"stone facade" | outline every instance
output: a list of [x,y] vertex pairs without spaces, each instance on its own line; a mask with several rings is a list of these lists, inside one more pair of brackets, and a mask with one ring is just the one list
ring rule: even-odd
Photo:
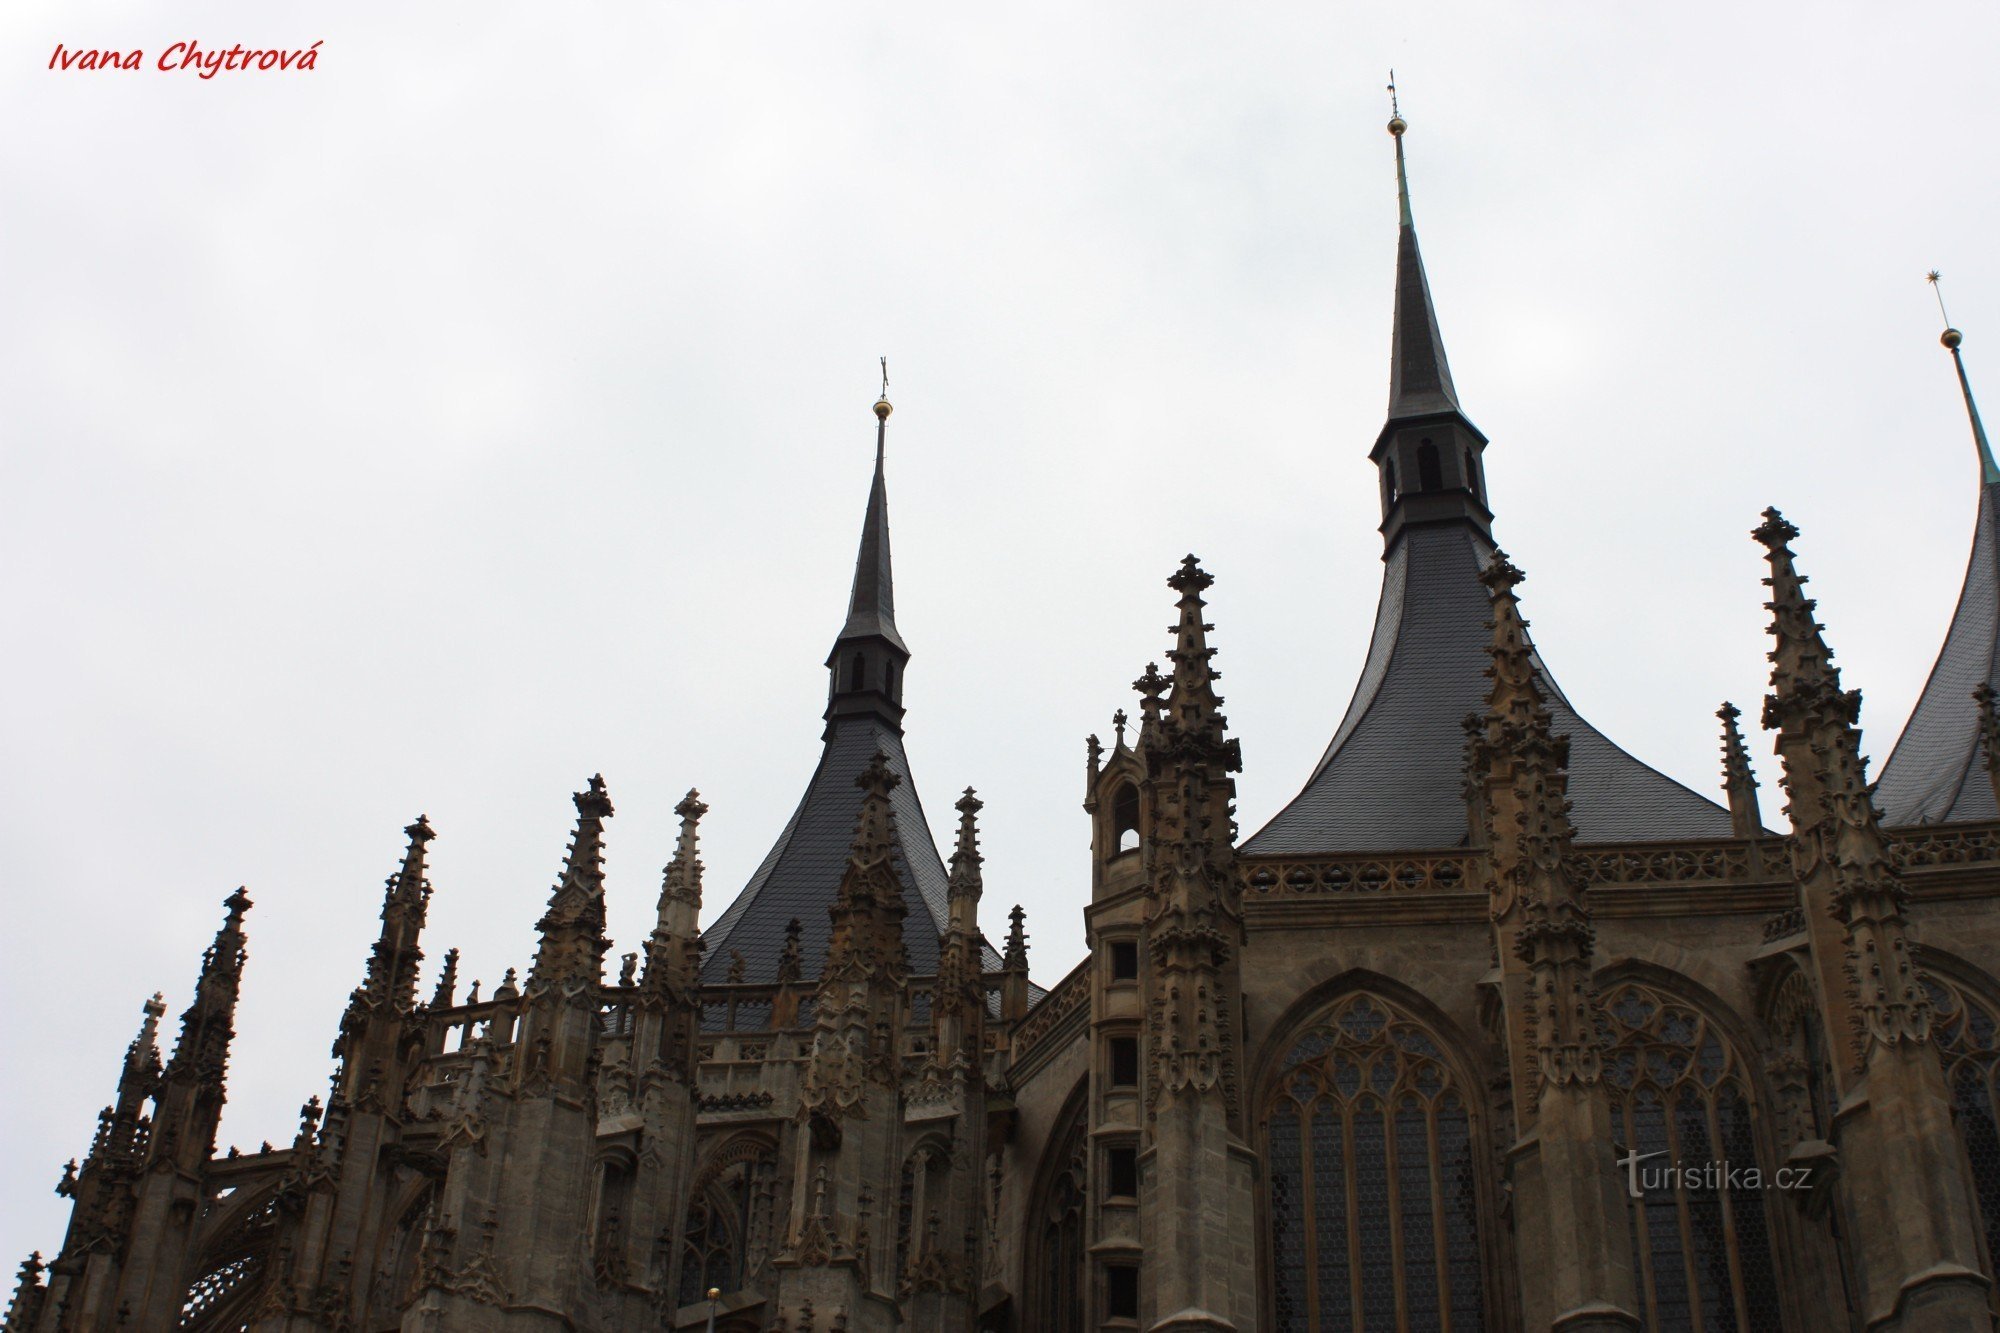
[[[931,845],[901,745],[906,647],[894,619],[882,450],[890,406],[878,402],[877,462],[847,621],[832,653],[822,769],[756,878],[703,933],[698,794],[689,793],[651,936],[609,976],[602,852],[613,805],[601,778],[589,782],[525,979],[460,996],[454,952],[419,997],[431,825],[419,817],[384,895],[380,935],[337,1031],[330,1095],[308,1101],[289,1146],[214,1154],[251,900],[233,893],[170,1056],[160,1053],[161,998],[149,999],[88,1152],[59,1181],[74,1210],[56,1258],[24,1263],[4,1330],[476,1331],[481,1330],[1368,1330],[1991,1329],[2000,1238],[2000,826],[1961,790],[1967,774],[2000,792],[1994,683],[2000,580],[1975,566],[1946,654],[1986,672],[1955,713],[1927,691],[1922,738],[1895,758],[1900,791],[1981,817],[1887,824],[1872,802],[1855,719],[1776,510],[1754,532],[1768,552],[1773,674],[1765,710],[1787,793],[1782,831],[1765,828],[1736,708],[1724,705],[1720,803],[1650,771],[1575,716],[1528,637],[1517,570],[1491,542],[1482,435],[1457,402],[1417,248],[1396,120],[1402,230],[1390,415],[1372,455],[1383,473],[1384,605],[1355,706],[1297,800],[1250,839],[1235,826],[1234,779],[1244,760],[1223,713],[1205,597],[1214,580],[1190,555],[1168,579],[1178,614],[1165,660],[1137,678],[1138,724],[1116,712],[1111,745],[1089,738],[1082,800],[1091,835],[1085,959],[1046,992],[1029,981],[1026,923],[1016,907],[998,950],[984,936],[977,796],[965,791],[950,857]],[[2000,472],[1985,463],[1976,549],[1995,550]]]

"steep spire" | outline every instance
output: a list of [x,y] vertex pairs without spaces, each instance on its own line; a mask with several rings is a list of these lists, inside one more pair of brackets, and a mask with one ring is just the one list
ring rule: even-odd
[[580,981],[591,983],[601,981],[603,956],[606,951],[603,862],[603,826],[614,811],[601,775],[595,775],[586,789],[572,797],[579,815],[562,874],[553,891],[547,911],[538,924],[541,938],[528,986]]
[[697,790],[691,788],[674,810],[682,821],[675,851],[664,873],[662,889],[658,904],[656,928],[648,939],[646,978],[648,987],[684,989],[695,985],[699,966],[699,941],[698,920],[701,904],[703,867],[698,854],[698,827],[709,807],[701,801]]
[[885,476],[886,424],[892,410],[886,394],[873,405],[878,424],[874,472],[865,513],[846,621],[827,659],[830,691],[826,716],[830,726],[839,716],[874,715],[900,728],[903,669],[910,655],[895,623],[893,577]]
[[[1238,850],[1253,856],[1362,852],[1457,845],[1484,822],[1465,790],[1465,717],[1483,714],[1491,606],[1478,577],[1493,555],[1492,518],[1484,471],[1485,437],[1462,412],[1447,364],[1412,218],[1406,149],[1407,122],[1397,113],[1389,123],[1397,167],[1399,246],[1389,411],[1369,454],[1378,471],[1384,573],[1368,655],[1345,713],[1300,793]],[[1555,733],[1568,736],[1575,757],[1568,791],[1580,840],[1595,843],[1720,838],[1731,828],[1727,811],[1634,758],[1577,714],[1538,655],[1530,657]]]
[[1723,783],[1731,814],[1733,836],[1743,838],[1761,836],[1762,827],[1757,784],[1738,722],[1740,709],[1726,701],[1715,714],[1723,724],[1722,751],[1723,765]]
[[1460,411],[1421,256],[1413,220],[1403,138],[1408,124],[1397,114],[1387,124],[1394,143],[1399,209],[1399,233],[1395,317],[1392,347],[1391,383],[1388,416],[1392,419]]
[[1384,542],[1392,549],[1406,526],[1454,521],[1468,524],[1484,538],[1490,526],[1483,476],[1484,435],[1465,417],[1456,394],[1413,222],[1404,145],[1407,123],[1396,113],[1387,125],[1394,142],[1398,192],[1399,232],[1389,400],[1386,420],[1370,455],[1380,471]]
[[2000,688],[2000,475],[1975,402],[1961,354],[1962,334],[1948,321],[1939,341],[1950,352],[1973,434],[1981,475],[1972,548],[1957,607],[1928,681],[1879,777],[1878,798],[1886,823],[1893,826],[1994,819],[2000,812],[1991,783],[1979,779],[1980,719],[1968,699],[1976,690]]

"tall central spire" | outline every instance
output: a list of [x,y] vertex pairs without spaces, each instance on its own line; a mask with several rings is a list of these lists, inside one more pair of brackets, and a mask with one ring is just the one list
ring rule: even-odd
[[[846,621],[825,662],[830,676],[821,759],[796,810],[752,878],[704,935],[703,982],[726,983],[733,952],[745,958],[743,980],[762,985],[784,975],[806,982],[820,975],[830,936],[829,909],[835,902],[864,800],[855,780],[875,763],[896,779],[883,789],[900,835],[890,872],[903,891],[904,932],[911,970],[927,976],[937,968],[940,937],[949,922],[950,892],[946,868],[930,835],[904,747],[903,673],[910,654],[895,625],[884,460],[889,403],[885,373],[883,395],[872,405],[877,424],[874,468]],[[985,951],[988,970],[998,968],[998,956]]]
[[[1387,128],[1394,144],[1399,228],[1389,410],[1369,456],[1379,469],[1384,555],[1383,583],[1368,655],[1347,711],[1304,789],[1241,849],[1252,856],[1453,847],[1485,835],[1483,819],[1468,807],[1463,782],[1463,719],[1486,708],[1493,602],[1480,577],[1495,561],[1482,462],[1487,439],[1463,414],[1449,370],[1414,227],[1405,144],[1408,124],[1394,106]],[[1729,813],[1640,762],[1577,715],[1524,634],[1523,642],[1554,733],[1570,738],[1568,795],[1579,840],[1603,842],[1730,836]]]
[[1487,536],[1491,517],[1485,502],[1482,456],[1487,440],[1465,416],[1456,394],[1414,226],[1404,145],[1408,124],[1398,113],[1387,124],[1394,143],[1398,196],[1399,224],[1395,306],[1387,418],[1370,455],[1380,470],[1384,537],[1392,547],[1407,525],[1451,521],[1468,523]]
[[826,661],[830,673],[827,718],[829,725],[839,716],[876,715],[899,729],[902,717],[902,675],[910,654],[895,624],[892,563],[885,480],[886,423],[893,409],[886,397],[886,393],[873,405],[878,424],[874,473],[865,513],[846,621]]

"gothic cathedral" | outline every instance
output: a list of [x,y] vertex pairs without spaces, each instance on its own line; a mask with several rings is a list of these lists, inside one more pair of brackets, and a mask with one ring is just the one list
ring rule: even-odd
[[1721,707],[1721,801],[1665,778],[1577,715],[1527,633],[1519,571],[1495,544],[1482,435],[1456,394],[1419,250],[1395,119],[1400,227],[1388,416],[1375,442],[1385,566],[1372,644],[1347,713],[1293,801],[1248,837],[1234,823],[1239,747],[1224,718],[1203,598],[1212,578],[1191,555],[1167,578],[1179,623],[1106,744],[1091,736],[1082,797],[1092,834],[1085,959],[1046,990],[1031,981],[1023,914],[983,922],[977,796],[964,792],[949,853],[934,846],[903,744],[906,644],[896,619],[883,451],[891,405],[878,401],[875,462],[848,611],[830,655],[822,759],[756,874],[704,931],[699,796],[689,792],[651,935],[608,976],[602,851],[613,800],[591,779],[525,975],[461,995],[453,951],[419,989],[431,826],[419,817],[382,902],[380,935],[338,1028],[330,1093],[310,1099],[285,1146],[215,1155],[251,899],[235,892],[167,1057],[151,999],[87,1151],[57,1184],[73,1211],[59,1251],[24,1262],[3,1329],[385,1333],[952,1331],[1195,1333],[1991,1330],[2000,1302],[2000,481],[1948,330],[1982,468],[1970,569],[1936,667],[1877,783],[1869,783],[1856,717],[1777,510],[1763,512],[1772,672],[1761,721],[1775,736],[1787,804],[1767,827],[1734,706]]

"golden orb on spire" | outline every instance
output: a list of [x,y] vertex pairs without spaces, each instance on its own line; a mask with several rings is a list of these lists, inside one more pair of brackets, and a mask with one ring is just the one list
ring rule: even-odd
[[1955,328],[1947,327],[1941,335],[1940,342],[1947,350],[1955,350],[1962,344],[1962,333]]
[[884,397],[877,400],[873,407],[874,413],[880,421],[886,421],[893,410],[891,403]]
[[1405,132],[1408,124],[1398,115],[1391,118],[1387,125],[1388,132],[1393,136],[1400,138]]

